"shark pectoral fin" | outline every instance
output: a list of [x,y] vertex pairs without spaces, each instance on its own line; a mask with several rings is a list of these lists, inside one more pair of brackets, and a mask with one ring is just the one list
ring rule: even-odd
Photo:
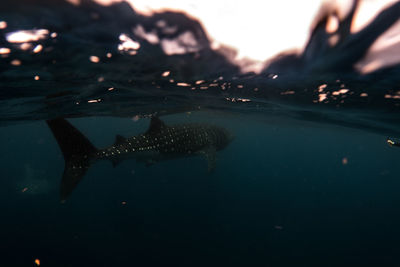
[[200,151],[199,153],[204,156],[207,161],[208,165],[208,172],[212,172],[215,169],[216,165],[216,149],[214,146],[210,146]]
[[114,159],[112,160],[111,161],[114,168],[118,166],[122,161],[123,160]]

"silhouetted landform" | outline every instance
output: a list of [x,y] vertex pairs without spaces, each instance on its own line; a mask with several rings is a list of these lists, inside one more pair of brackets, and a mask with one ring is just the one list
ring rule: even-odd
[[330,18],[333,17],[340,19],[336,9],[322,9],[317,16],[318,20],[316,22],[304,51],[300,54],[293,53],[273,59],[271,64],[263,72],[285,73],[292,72],[308,74],[344,74],[356,76],[354,65],[359,61],[367,54],[368,50],[377,39],[395,23],[400,19],[400,2],[395,3],[390,6],[378,14],[376,18],[360,31],[352,34],[350,30],[356,11],[360,4],[361,0],[354,0],[351,9],[345,17],[340,20],[336,31],[329,33],[327,30],[327,25]]
[[[63,0],[7,0],[2,2],[0,21],[6,21],[8,26],[0,31],[0,47],[11,50],[2,53],[0,63],[0,124],[14,123],[18,121],[52,119],[56,117],[111,116],[131,117],[135,115],[146,116],[153,114],[161,115],[201,109],[212,109],[233,112],[256,112],[349,125],[380,131],[383,122],[389,124],[392,132],[398,126],[400,67],[396,65],[364,75],[355,71],[354,65],[365,56],[374,41],[397,21],[400,15],[400,2],[395,3],[384,10],[362,30],[356,33],[350,33],[350,26],[359,4],[356,0],[347,16],[341,19],[336,32],[328,34],[326,27],[329,18],[336,15],[335,10],[322,8],[303,53],[283,53],[266,62],[266,66],[261,73],[242,73],[233,58],[237,52],[225,45],[217,50],[212,49],[210,41],[200,22],[182,13],[168,11],[146,16],[136,12],[131,6],[123,2],[105,6],[86,0],[77,6]],[[42,36],[23,45],[10,34],[22,30],[45,30],[34,34]],[[332,37],[336,38],[336,43],[332,44]]]

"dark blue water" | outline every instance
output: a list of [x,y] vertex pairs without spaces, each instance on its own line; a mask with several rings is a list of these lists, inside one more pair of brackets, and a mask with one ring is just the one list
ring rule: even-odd
[[[66,204],[59,204],[59,185],[64,163],[58,146],[44,122],[1,128],[2,144],[1,167],[2,238],[3,266],[32,266],[33,259],[40,258],[43,266],[202,266],[206,265],[303,266],[371,266],[376,265],[395,266],[399,260],[397,204],[400,200],[397,191],[400,186],[397,164],[399,150],[385,145],[385,136],[346,128],[285,120],[281,117],[278,124],[259,118],[197,113],[164,117],[166,123],[208,121],[225,127],[237,135],[232,144],[218,154],[216,171],[208,174],[206,162],[200,157],[185,158],[162,162],[149,167],[129,159],[114,169],[108,161],[94,164]],[[117,119],[100,117],[70,120],[99,147],[113,144],[115,134],[133,135],[146,130],[148,120]]]
[[[0,48],[11,49],[0,56],[0,212],[0,266],[37,266],[36,259],[40,260],[40,266],[333,266],[400,266],[399,170],[400,148],[396,146],[399,136],[400,65],[387,66],[365,75],[358,73],[354,67],[377,38],[399,19],[400,3],[394,3],[358,34],[346,33],[346,19],[352,21],[352,12],[340,24],[340,43],[330,48],[323,18],[311,33],[304,53],[281,55],[268,62],[261,73],[243,73],[228,55],[229,49],[213,50],[204,29],[198,22],[181,13],[163,11],[146,18],[125,3],[104,7],[87,0],[77,7],[62,0],[20,1],[2,2],[0,10],[0,21],[7,21],[7,27],[0,30]],[[65,203],[60,203],[60,190],[65,164],[63,153],[46,121],[66,119],[98,149],[114,145],[116,135],[127,137],[143,134],[148,130],[151,117],[158,117],[168,126],[194,123],[219,126],[234,136],[234,140],[216,154],[215,170],[209,171],[206,159],[200,155],[182,155],[158,162],[137,162],[135,158],[127,159],[114,167],[110,161],[100,161],[92,164]],[[27,41],[31,46],[25,51],[9,37],[15,31],[47,29],[48,33],[42,39]],[[196,44],[180,43],[185,53],[170,55],[162,49],[161,40],[175,41],[189,31]],[[138,49],[120,50],[122,33],[141,45]],[[161,42],[153,43],[131,29],[142,26],[146,32],[155,32]],[[177,31],[170,33],[157,24],[161,20]],[[394,147],[387,144],[387,137],[395,141]],[[92,56],[98,57],[99,62],[93,62]],[[43,50],[34,50],[40,44]]]

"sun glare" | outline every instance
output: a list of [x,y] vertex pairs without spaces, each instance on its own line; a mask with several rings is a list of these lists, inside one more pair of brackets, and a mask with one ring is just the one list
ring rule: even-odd
[[[265,60],[283,51],[295,48],[302,49],[307,40],[311,24],[323,1],[319,0],[296,1],[286,0],[272,2],[255,0],[242,1],[236,0],[224,1],[164,0],[129,0],[136,11],[149,15],[156,11],[167,10],[183,11],[195,18],[199,19],[205,28],[210,38],[215,42],[214,47],[218,47],[219,43],[226,44],[238,49],[238,58],[249,58],[255,60]],[[362,2],[360,9],[357,14],[356,20],[352,27],[352,31],[357,31],[372,19],[385,3],[393,2],[395,0],[367,0]],[[331,0],[333,4],[337,3],[344,7],[338,12],[341,17],[351,8],[345,0]],[[122,0],[95,0],[99,3],[107,5],[113,2],[118,2]],[[338,21],[332,20],[328,30],[333,31],[337,25]]]
[[[238,58],[246,57],[257,60],[264,60],[280,52],[285,50],[303,46],[306,41],[308,36],[309,26],[315,13],[319,7],[320,0],[298,1],[283,0],[283,1],[268,2],[255,0],[243,1],[234,0],[232,1],[208,1],[172,0],[168,1],[162,0],[136,0],[130,2],[136,11],[149,15],[155,11],[168,10],[182,11],[199,20],[205,28],[209,36],[213,41],[231,46],[237,49],[239,53]],[[96,2],[106,5],[110,4],[111,0],[96,0]],[[173,46],[168,44],[169,48]]]
[[[339,24],[339,19],[343,18],[350,9],[350,2],[345,0],[313,0],[301,1],[283,0],[279,1],[239,0],[204,1],[184,0],[127,0],[137,12],[147,15],[165,10],[169,10],[185,12],[189,16],[199,20],[204,27],[211,41],[211,47],[216,50],[222,44],[235,48],[238,52],[236,59],[248,58],[253,60],[264,61],[284,51],[304,48],[310,33],[310,29],[315,21],[315,17],[322,5],[326,8],[337,11],[338,19],[332,16],[329,20],[326,30],[331,33],[335,32]],[[388,53],[384,51],[398,51],[400,41],[397,34],[400,30],[399,22],[394,34],[387,34],[380,37],[373,45],[364,59],[356,66],[362,73],[370,72],[381,66],[400,61],[400,56],[391,57],[394,53]],[[155,33],[146,31],[141,24],[132,30],[136,35],[141,37],[153,44],[160,44],[165,53],[170,55],[194,52],[201,48],[191,32],[182,33],[175,39],[159,39]],[[32,43],[49,37],[50,32],[46,29],[34,29],[11,32],[6,35],[7,42],[20,44],[20,49],[27,50],[33,49],[33,53],[40,53],[44,47],[40,44],[35,46]],[[351,28],[352,33],[358,31],[375,17],[377,13],[396,0],[363,0],[357,12]],[[119,50],[135,56],[140,48],[139,43],[129,38],[128,34],[121,33]],[[102,5],[108,5],[114,2],[119,2],[123,0],[94,0]],[[8,24],[4,21],[0,21],[0,29],[4,29]],[[10,54],[9,48],[2,48],[1,54]],[[79,6],[80,0],[67,0]],[[51,33],[52,38],[58,37],[56,33]],[[331,43],[337,42],[336,38],[331,38]],[[98,63],[93,57],[91,62]],[[169,25],[164,25],[165,30]]]

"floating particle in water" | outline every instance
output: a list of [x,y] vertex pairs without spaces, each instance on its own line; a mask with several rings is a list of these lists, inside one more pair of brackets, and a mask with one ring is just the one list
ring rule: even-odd
[[27,191],[28,189],[28,187],[24,187],[21,191],[23,193]]
[[122,201],[121,203],[122,205],[126,205],[128,203],[126,201]]
[[34,262],[36,265],[36,266],[40,266],[41,264],[40,260],[39,259],[35,259]]
[[108,91],[111,91],[115,89],[114,87],[110,87],[109,89],[108,87]]
[[98,78],[98,82],[102,82],[106,79],[105,78],[101,76],[101,77]]
[[396,142],[390,139],[387,139],[387,142],[390,146],[395,145],[396,145]]
[[34,78],[34,80],[38,81],[40,78],[40,77],[36,75]]
[[8,48],[0,48],[0,55],[5,55],[11,53],[11,50]]
[[345,165],[349,164],[348,163],[348,160],[345,156],[342,160],[342,164]]
[[88,100],[88,103],[96,103],[101,102],[101,99],[95,99],[91,100]]
[[20,66],[22,63],[20,60],[16,59],[13,60],[9,63],[14,66]]
[[135,115],[132,119],[135,123],[136,122],[140,119],[139,115]]
[[107,53],[106,56],[107,58],[111,58],[112,57],[112,53]]
[[28,43],[23,43],[20,45],[20,49],[25,51],[31,49],[32,48],[32,44]]
[[283,226],[279,225],[275,225],[274,228],[277,230],[283,230]]
[[100,58],[96,56],[90,56],[89,59],[92,63],[99,63],[100,62]]
[[194,83],[197,85],[201,84],[205,82],[204,80],[199,80]]
[[295,91],[285,91],[280,93],[282,94],[280,95],[291,95],[295,94]]
[[39,44],[39,45],[36,46],[33,50],[34,53],[38,53],[42,51],[43,47],[43,46]]
[[323,84],[318,87],[318,92],[322,92],[327,86],[327,84]]
[[166,77],[170,75],[170,71],[166,71],[164,72],[163,72],[161,76],[164,77]]
[[385,93],[384,98],[388,99],[392,98],[392,95],[388,94],[386,94]]
[[52,32],[54,33],[51,33],[50,37],[51,35],[51,38],[56,38],[57,37],[57,33],[56,32]]
[[327,94],[319,94],[319,100],[317,101],[321,102],[327,99]]
[[362,93],[361,92],[360,97],[368,97],[368,94],[366,93]]
[[7,28],[7,22],[3,21],[0,21],[0,29],[4,29]]
[[340,89],[340,90],[332,92],[332,95],[336,96],[345,94],[350,90],[348,89]]
[[186,87],[192,86],[190,84],[182,82],[177,83],[177,86],[181,86]]

